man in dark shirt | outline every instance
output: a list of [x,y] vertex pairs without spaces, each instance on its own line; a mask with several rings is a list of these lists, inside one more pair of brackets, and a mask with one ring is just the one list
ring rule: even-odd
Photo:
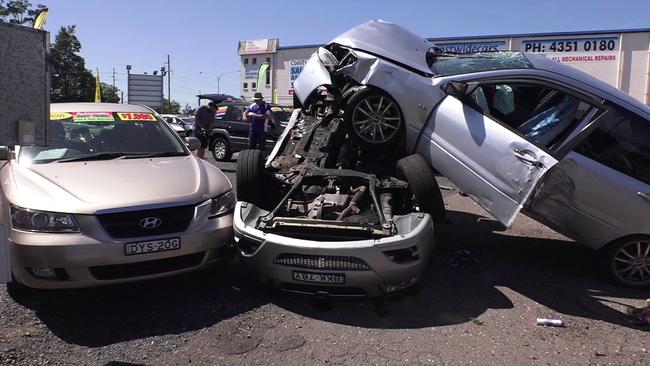
[[214,120],[217,107],[214,102],[209,102],[207,106],[200,106],[195,113],[195,123],[194,136],[198,138],[201,143],[201,147],[197,151],[197,156],[202,159],[205,159],[205,150],[208,146],[209,141],[210,127]]
[[243,121],[250,119],[249,144],[249,149],[256,149],[265,150],[266,138],[267,120],[270,124],[270,107],[264,100],[262,93],[257,92],[254,96],[254,103],[247,107],[243,115]]

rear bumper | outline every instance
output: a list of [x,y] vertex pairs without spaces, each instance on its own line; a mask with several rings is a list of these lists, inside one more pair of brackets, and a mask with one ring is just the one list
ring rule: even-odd
[[[433,222],[429,214],[417,213],[394,217],[399,234],[388,238],[363,240],[339,241],[323,241],[299,239],[267,233],[257,229],[253,226],[262,211],[248,203],[237,202],[234,217],[235,243],[238,249],[242,263],[264,281],[285,291],[334,296],[375,296],[409,287],[415,284],[425,269],[435,245],[435,235]],[[339,284],[317,283],[294,279],[294,271],[314,273],[318,275],[343,275],[346,282]],[[295,258],[288,264],[280,259],[287,257]]]

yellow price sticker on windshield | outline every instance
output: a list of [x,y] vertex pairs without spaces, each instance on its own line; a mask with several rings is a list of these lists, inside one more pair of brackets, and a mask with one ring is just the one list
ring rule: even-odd
[[156,119],[154,115],[150,113],[117,113],[119,118],[123,121],[156,121]]
[[54,112],[50,113],[50,119],[51,121],[58,120],[68,119],[72,118],[72,114],[71,113],[63,112]]

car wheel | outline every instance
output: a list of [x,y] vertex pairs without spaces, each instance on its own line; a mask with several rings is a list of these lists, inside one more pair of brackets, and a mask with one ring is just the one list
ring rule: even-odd
[[229,146],[228,142],[225,138],[221,137],[215,137],[211,143],[210,149],[215,160],[220,161],[226,161],[231,159],[232,153]]
[[404,127],[404,119],[399,106],[395,100],[384,92],[371,88],[363,88],[352,95],[346,104],[344,114],[346,127],[348,134],[363,146],[369,148],[375,148],[379,149],[391,147],[401,138]]
[[419,155],[411,155],[399,160],[397,164],[399,171],[404,177],[408,184],[409,188],[413,195],[416,203],[421,211],[430,214],[435,221],[443,219],[445,215],[445,208],[441,192],[432,170],[428,163]]
[[603,253],[604,268],[614,282],[627,287],[640,288],[645,288],[650,286],[650,236],[632,236],[615,241],[606,247]]
[[244,150],[239,153],[237,161],[236,180],[237,200],[248,202],[259,206],[263,197],[262,192],[265,188],[263,171],[264,167],[264,162],[262,150]]

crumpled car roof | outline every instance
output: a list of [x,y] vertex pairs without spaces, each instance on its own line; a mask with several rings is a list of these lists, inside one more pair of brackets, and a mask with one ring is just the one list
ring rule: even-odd
[[381,20],[373,20],[352,28],[333,39],[330,43],[335,43],[352,48],[361,50],[387,58],[405,65],[427,74],[432,74],[431,69],[427,66],[426,55],[427,51],[434,46],[432,43],[412,32],[395,24]]

